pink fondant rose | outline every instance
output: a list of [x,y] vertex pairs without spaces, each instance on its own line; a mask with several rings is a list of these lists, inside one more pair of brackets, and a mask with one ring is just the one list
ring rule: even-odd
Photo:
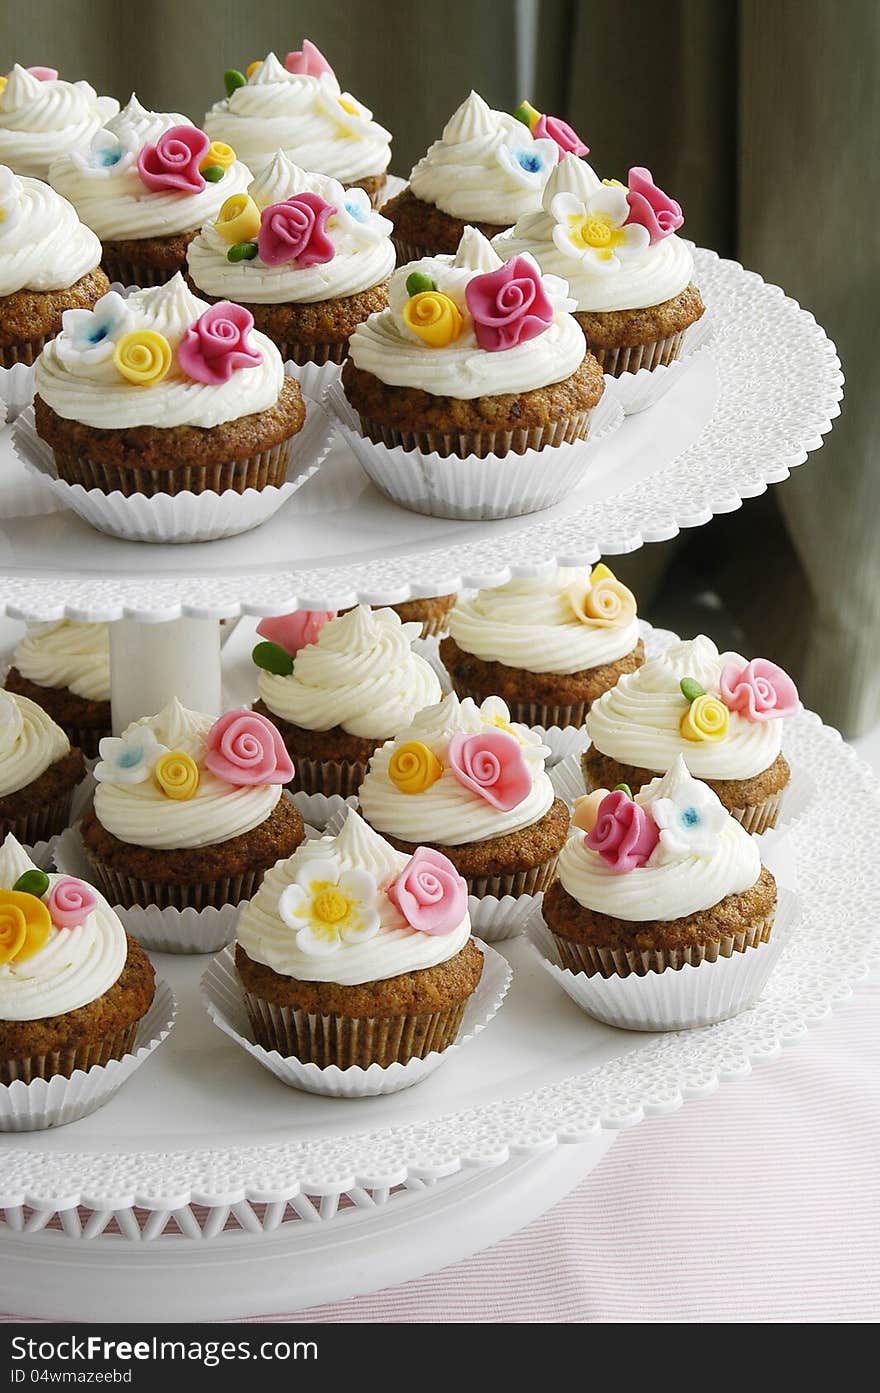
[[53,884],[45,901],[53,924],[59,928],[70,929],[81,925],[96,908],[97,900],[92,888],[84,882],[74,877],[64,876]]
[[294,774],[294,768],[278,730],[268,719],[259,714],[242,709],[227,712],[214,723],[207,737],[205,762],[208,769],[219,778],[233,785],[282,784],[289,782]]
[[539,335],[553,322],[553,310],[543,286],[539,268],[528,255],[516,255],[497,270],[472,277],[465,290],[467,307],[473,319],[475,336],[480,347],[489,352],[499,351],[514,347]]
[[265,639],[276,644],[293,657],[305,646],[316,643],[323,628],[328,622],[336,617],[336,611],[314,611],[298,610],[288,614],[264,619],[258,624],[256,633]]
[[234,369],[258,367],[262,360],[260,352],[249,344],[248,336],[253,326],[253,317],[247,309],[231,302],[221,301],[213,305],[188,327],[178,347],[178,362],[185,373],[195,380],[212,386],[228,381]]
[[333,73],[332,68],[318,48],[309,39],[304,39],[301,50],[295,50],[288,53],[285,58],[284,65],[287,70],[293,74],[319,77],[325,73]]
[[455,777],[461,784],[501,811],[509,811],[519,805],[531,791],[532,781],[519,743],[515,737],[501,730],[491,730],[469,735],[460,732],[453,735],[448,746],[448,761]]
[[683,225],[684,217],[680,205],[655,185],[650,170],[644,167],[633,167],[629,170],[627,198],[630,211],[626,220],[627,224],[640,224],[648,230],[650,244],[654,244],[673,233]]
[[207,186],[198,166],[210,148],[210,140],[204,132],[190,125],[180,125],[165,131],[156,143],[144,145],[138,156],[137,167],[142,181],[151,192],[178,191],[197,194]]
[[335,250],[325,230],[328,218],[338,210],[315,192],[304,192],[282,202],[268,206],[262,212],[260,229],[257,240],[259,256],[266,265],[279,265],[295,261],[300,268],[326,263],[333,259]]
[[27,71],[40,81],[53,81],[58,79],[59,73],[57,69],[50,67],[37,65],[28,67]]
[[388,887],[388,898],[397,906],[410,927],[429,935],[445,934],[461,924],[467,911],[468,891],[466,882],[449,859],[438,851],[419,846],[400,876]]
[[779,667],[767,659],[755,658],[740,669],[735,663],[727,664],[722,671],[719,684],[721,697],[726,706],[751,721],[764,721],[792,715],[798,710],[799,698],[794,681]]
[[608,794],[600,804],[595,824],[585,839],[587,847],[598,853],[604,862],[614,871],[625,872],[645,865],[659,840],[659,832],[657,826],[645,808],[635,802],[621,789]]
[[570,153],[581,158],[589,153],[589,148],[569,124],[560,118],[542,114],[531,130],[535,139],[548,138],[554,141],[558,147],[557,163],[561,161],[565,154]]

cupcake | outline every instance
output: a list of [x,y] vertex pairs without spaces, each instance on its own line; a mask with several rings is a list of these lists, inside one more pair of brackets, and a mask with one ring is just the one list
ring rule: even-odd
[[338,179],[307,173],[294,164],[283,151],[278,151],[266,169],[250,186],[247,195],[233,194],[222,206],[216,219],[206,224],[188,249],[189,278],[196,292],[210,299],[227,298],[247,307],[257,328],[273,340],[284,358],[299,363],[341,362],[346,355],[349,337],[358,323],[387,305],[387,281],[396,259],[390,237],[391,223],[372,209],[367,194],[359,188],[344,190]]
[[635,792],[683,755],[693,776],[706,782],[728,812],[754,834],[775,826],[791,772],[781,749],[784,718],[800,709],[796,685],[778,666],[761,657],[749,661],[734,652],[719,653],[713,641],[702,634],[693,640],[674,644],[633,673],[621,677],[615,686],[594,702],[584,721],[591,743],[583,757],[584,778],[588,789],[628,784]]
[[132,1050],[138,1025],[150,1008],[154,994],[154,970],[144,950],[127,933],[107,901],[88,884],[71,876],[45,873],[35,867],[22,847],[10,833],[0,847],[0,1084],[64,1076],[118,1059]]
[[13,662],[4,683],[7,690],[28,698],[42,708],[88,759],[98,754],[98,741],[111,730],[109,631],[107,624],[63,620],[30,627],[14,651]]
[[679,355],[685,330],[705,313],[699,292],[693,283],[694,265],[691,246],[675,235],[684,220],[680,206],[655,185],[649,169],[631,167],[626,188],[616,180],[600,180],[587,162],[567,153],[545,184],[542,211],[524,215],[513,229],[494,240],[495,249],[504,257],[530,252],[545,272],[566,278],[589,349],[611,376],[667,365]]
[[582,334],[572,315],[564,281],[542,275],[532,256],[515,256],[504,264],[480,232],[467,227],[455,256],[427,257],[396,270],[389,283],[389,307],[358,326],[352,336],[341,380],[347,399],[360,418],[362,432],[374,442],[448,456],[504,455],[584,439],[604,385],[598,363],[586,353]]
[[347,187],[357,186],[365,191],[376,208],[383,200],[392,136],[372,119],[372,113],[347,92],[343,92],[330,66],[315,46],[305,39],[302,50],[287,53],[283,66],[274,53],[248,67],[247,76],[233,69],[225,72],[226,98],[214,104],[204,118],[205,129],[212,140],[232,143],[256,176],[270,164],[279,148],[299,167],[334,178]]
[[81,823],[82,844],[97,884],[112,903],[128,907],[143,905],[199,909],[237,903],[254,894],[266,870],[277,860],[290,855],[304,838],[302,818],[281,790],[294,772],[275,727],[267,719],[244,710],[233,710],[217,719],[185,709],[175,698],[157,715],[132,723],[119,738],[104,738],[94,773],[97,785],[93,804]]
[[420,845],[446,854],[467,882],[470,894],[478,897],[535,894],[549,887],[570,824],[566,805],[556,797],[544,763],[549,750],[528,727],[513,722],[503,700],[492,697],[479,704],[452,694],[416,715],[409,726],[375,752],[359,792],[359,807],[366,821],[401,851],[413,854]]
[[300,386],[285,374],[281,356],[267,337],[253,330],[249,311],[224,301],[210,305],[194,297],[179,274],[165,285],[136,292],[125,299],[110,291],[91,311],[66,311],[63,330],[42,352],[36,368],[35,421],[37,432],[53,448],[58,477],[87,489],[145,495],[257,490],[284,483],[294,439],[306,420]]
[[690,775],[680,754],[664,777],[652,780],[633,799],[628,789],[598,790],[583,808],[559,858],[558,877],[543,901],[544,919],[553,936],[563,966],[572,972],[609,977],[671,972],[747,951],[770,939],[777,905],[777,887],[771,872],[762,866],[757,843],[726,810],[709,787]]
[[403,624],[392,610],[361,606],[335,619],[330,612],[301,611],[261,622],[257,631],[264,641],[255,647],[253,657],[259,668],[259,700],[254,709],[274,722],[297,769],[294,787],[304,792],[348,796],[357,792],[371,757],[380,746],[408,725],[419,710],[440,700],[440,683],[432,666],[412,651],[412,641],[420,635],[417,623]]
[[71,201],[82,220],[101,238],[104,269],[111,280],[125,285],[152,286],[162,284],[185,267],[187,246],[204,222],[216,216],[230,196],[244,193],[252,175],[229,145],[212,140],[181,114],[146,111],[133,94],[126,106],[78,149],[66,151],[52,161],[48,177],[53,187]]
[[459,599],[449,615],[449,636],[442,641],[439,652],[457,694],[481,701],[492,694],[504,698],[513,720],[544,728],[582,725],[590,704],[615,684],[621,675],[635,671],[644,661],[644,647],[639,636],[635,596],[601,563],[591,569],[555,568],[544,575],[517,577],[503,585],[479,591],[469,599]]
[[69,823],[73,791],[86,774],[82,751],[72,747],[64,732],[41,707],[27,697],[0,690],[0,838],[11,832],[21,842],[33,845],[60,833]]
[[60,331],[64,310],[92,308],[110,286],[100,267],[101,247],[94,234],[79,222],[74,208],[39,179],[17,176],[8,168],[0,164],[0,368],[9,368],[17,364],[32,364],[44,345]]
[[394,224],[394,238],[401,263],[439,254],[454,255],[466,225],[473,225],[489,239],[512,226],[522,216],[540,211],[543,189],[564,148],[584,156],[589,149],[565,123],[539,114],[524,102],[514,115],[494,110],[473,90],[446,124],[441,136],[412,170],[408,186],[386,205],[385,211]]
[[59,80],[57,70],[44,67],[26,69],[16,63],[6,78],[0,78],[0,161],[20,175],[46,180],[51,162],[62,152],[88,143],[97,130],[118,112],[119,104],[113,97],[101,96],[85,81],[71,82]]
[[449,859],[423,846],[402,855],[351,811],[338,835],[304,843],[293,856],[270,869],[257,895],[241,909],[234,957],[255,1039],[262,1047],[322,1068],[400,1064],[448,1048],[456,1039],[467,1002],[479,984],[484,959],[471,939],[466,886]]

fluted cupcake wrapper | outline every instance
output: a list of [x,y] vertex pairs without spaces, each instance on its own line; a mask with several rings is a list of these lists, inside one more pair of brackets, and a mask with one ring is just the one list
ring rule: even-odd
[[587,438],[593,409],[570,415],[539,427],[477,432],[400,431],[359,413],[358,417],[362,433],[375,443],[393,449],[398,446],[405,451],[418,451],[423,454],[435,454],[442,458],[452,456],[482,460],[489,455],[504,459],[511,454],[519,455],[583,441]]
[[32,362],[4,362],[4,350],[0,350],[0,402],[5,408],[5,423],[12,423],[20,413],[32,402],[35,389],[35,374]]
[[80,749],[87,760],[98,759],[100,740],[113,734],[111,728],[99,729],[92,727],[77,727],[65,726],[64,729],[72,746]]
[[274,340],[283,360],[299,365],[314,365],[319,366],[327,364],[341,365],[348,355],[348,341],[329,343],[308,343],[290,339],[286,340]]
[[31,846],[47,842],[65,829],[70,821],[74,792],[72,788],[61,796],[37,809],[12,820],[4,820],[3,837],[11,832],[19,842]]
[[760,937],[740,951],[735,949],[674,968],[638,973],[604,975],[572,969],[564,964],[559,949],[560,938],[549,930],[542,920],[529,927],[529,942],[542,967],[586,1013],[605,1023],[623,1029],[653,1031],[682,1029],[704,1026],[746,1010],[758,1000],[789,939],[796,930],[801,914],[800,900],[790,891],[780,888],[772,937]]
[[714,341],[715,329],[710,311],[706,311],[700,318],[683,331],[677,353],[665,362],[643,362],[639,368],[629,365],[615,374],[606,366],[606,383],[614,393],[627,415],[637,414],[655,404],[678,382],[690,363]]
[[68,1077],[77,1069],[86,1071],[95,1065],[104,1065],[112,1059],[118,1059],[130,1051],[137,1031],[137,1021],[123,1030],[100,1041],[56,1051],[0,1061],[0,1084],[9,1084],[17,1080],[28,1083],[35,1079],[48,1079],[56,1075]]
[[259,491],[269,487],[280,488],[285,480],[294,436],[252,456],[200,465],[173,466],[161,471],[137,468],[108,470],[101,462],[80,454],[69,457],[53,451],[57,476],[70,485],[79,485],[87,490],[97,489],[106,494],[119,493],[128,499],[134,495],[147,498],[159,495],[174,497],[181,494],[223,493],[229,490],[241,495],[248,489]]
[[642,370],[654,371],[658,368],[667,366],[678,357],[684,337],[685,330],[658,340],[649,344],[611,349],[605,349],[588,344],[589,350],[598,361],[604,373],[616,378],[624,373],[635,373]]
[[295,782],[298,791],[310,796],[319,794],[344,800],[356,795],[366,775],[367,763],[309,759],[299,754],[295,758],[296,777]]
[[[507,701],[511,720],[538,729],[539,733],[568,728],[582,728],[591,703],[582,702],[566,705],[520,701]],[[472,690],[452,673],[449,678],[453,689],[460,699],[472,695]]]
[[25,342],[0,348],[0,369],[11,370],[19,366],[26,368],[33,366],[46,344],[53,335],[49,335]]
[[[40,1130],[65,1125],[89,1114],[105,1104],[168,1036],[175,1023],[177,1004],[169,985],[157,978],[152,1003],[147,1013],[127,1030],[95,1047],[68,1051],[65,1055],[33,1056],[26,1060],[11,1061],[0,1087],[0,1132],[19,1132]],[[20,1075],[10,1081],[8,1075],[10,1068],[18,1069]]]
[[311,827],[322,833],[333,816],[348,806],[355,807],[358,800],[353,795],[345,798],[335,794],[327,795],[321,792],[309,793],[301,790],[291,795],[292,801],[302,817],[307,827]]
[[185,267],[161,268],[142,263],[130,258],[123,258],[103,251],[101,266],[111,283],[118,282],[129,289],[154,287],[162,285],[171,280],[178,270],[185,270]]
[[542,893],[548,889],[555,879],[558,853],[538,866],[525,870],[498,876],[464,877],[467,883],[470,896],[479,899],[489,896],[499,899],[506,897],[534,896]]
[[[499,1010],[508,989],[512,974],[507,962],[490,948],[482,947],[485,966],[473,995],[445,1011],[422,1016],[356,1020],[288,1011],[286,1019],[274,1019],[278,1009],[263,1010],[268,1005],[245,991],[235,968],[232,947],[217,956],[201,979],[202,1001],[214,1024],[262,1065],[289,1086],[334,1097],[362,1097],[397,1092],[419,1082],[484,1028]],[[293,1041],[302,1042],[313,1057],[306,1058],[281,1052]],[[278,1048],[257,1042],[265,1027],[264,1040],[278,1040]],[[400,1061],[412,1045],[423,1050]]]
[[605,977],[634,975],[638,976],[679,970],[686,965],[696,966],[705,961],[710,963],[745,951],[769,940],[773,928],[775,913],[743,928],[741,932],[704,944],[691,944],[684,948],[652,949],[613,949],[576,942],[550,930],[561,965],[572,972]]

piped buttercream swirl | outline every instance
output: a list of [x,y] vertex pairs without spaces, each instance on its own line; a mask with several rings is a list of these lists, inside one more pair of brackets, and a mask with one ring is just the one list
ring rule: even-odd
[[96,235],[80,222],[72,205],[39,179],[18,176],[0,164],[0,295],[5,296],[21,290],[46,291],[68,287],[100,265],[101,247]]
[[109,629],[107,624],[63,620],[31,627],[15,649],[13,663],[24,678],[41,686],[54,689],[67,688],[74,694],[90,701],[108,701],[110,697]]
[[63,151],[86,144],[96,131],[119,110],[119,104],[113,97],[99,96],[85,80],[73,83],[58,79],[42,81],[20,65],[15,64],[0,95],[0,162],[9,166],[19,174],[46,180],[51,162]]
[[37,779],[54,763],[64,758],[70,751],[70,742],[62,729],[35,703],[26,697],[0,690],[0,798],[25,788]]

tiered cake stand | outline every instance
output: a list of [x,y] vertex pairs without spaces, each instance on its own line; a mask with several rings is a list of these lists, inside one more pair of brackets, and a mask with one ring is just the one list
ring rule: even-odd
[[[790,722],[789,757],[808,767],[821,795],[790,833],[787,865],[807,910],[756,1008],[701,1031],[653,1036],[614,1031],[585,1017],[554,985],[521,940],[501,945],[515,970],[510,994],[493,1025],[418,1087],[386,1098],[333,1100],[287,1090],[213,1027],[198,1000],[203,960],[162,956],[159,969],[180,997],[178,1024],[171,1037],[106,1108],[64,1129],[0,1137],[0,1310],[62,1318],[216,1318],[296,1309],[401,1281],[483,1247],[546,1209],[603,1158],[618,1130],[711,1092],[722,1079],[743,1076],[826,1015],[878,956],[880,803],[873,778],[836,734],[806,712]],[[148,690],[155,705],[164,686],[209,705],[219,693],[218,619],[405,599],[491,583],[552,563],[582,564],[666,538],[741,505],[804,461],[838,415],[843,376],[833,347],[815,321],[777,288],[709,252],[697,251],[697,277],[715,324],[715,337],[658,405],[628,420],[600,448],[581,489],[552,511],[494,524],[446,522],[404,512],[378,496],[340,442],[320,470],[268,524],[239,538],[181,547],[144,546],[103,537],[67,512],[52,512],[0,434],[0,596],[10,618],[117,620],[113,633],[114,675],[126,673],[121,704]],[[855,803],[860,813],[843,827],[835,809]]]

